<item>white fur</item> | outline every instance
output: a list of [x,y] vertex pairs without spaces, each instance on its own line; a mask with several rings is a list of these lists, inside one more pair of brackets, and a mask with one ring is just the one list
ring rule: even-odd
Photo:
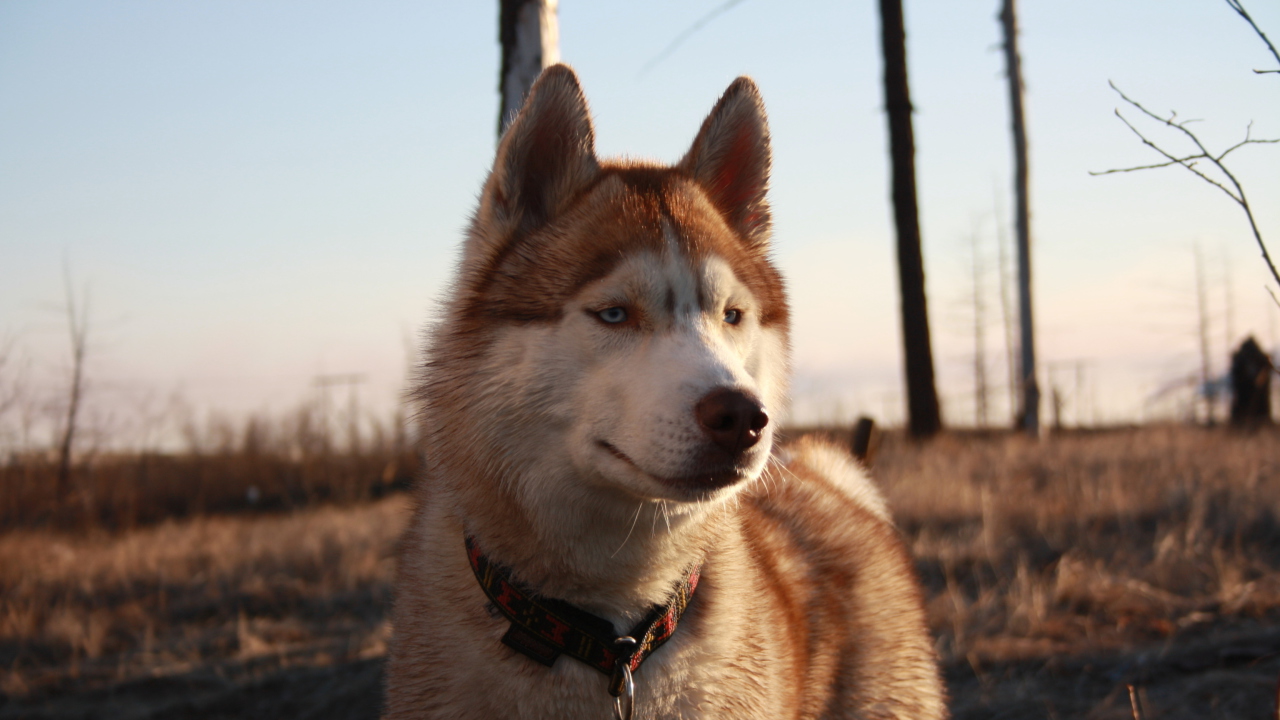
[[813,443],[805,446],[802,460],[805,464],[872,514],[887,523],[892,523],[892,518],[884,496],[867,475],[865,471],[848,453],[826,444]]

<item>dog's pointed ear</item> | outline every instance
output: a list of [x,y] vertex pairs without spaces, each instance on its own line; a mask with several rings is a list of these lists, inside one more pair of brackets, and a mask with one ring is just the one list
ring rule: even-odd
[[769,240],[771,219],[766,195],[771,161],[770,137],[762,98],[756,84],[748,77],[739,77],[727,89],[704,122],[691,148],[678,165],[698,182],[730,226],[751,246],[764,246]]
[[594,134],[586,101],[574,71],[565,65],[558,64],[543,70],[531,89],[520,111],[501,138],[494,165],[482,195],[479,220],[487,227],[488,242],[503,243],[514,234],[523,235],[546,224],[562,211],[570,199],[598,173],[599,168],[594,149]]

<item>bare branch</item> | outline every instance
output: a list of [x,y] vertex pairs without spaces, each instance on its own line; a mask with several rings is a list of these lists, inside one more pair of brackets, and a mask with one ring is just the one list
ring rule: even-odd
[[[1166,119],[1154,113],[1136,101],[1125,95],[1113,82],[1109,81],[1109,85],[1129,104],[1153,119],[1179,131],[1192,141],[1206,158],[1210,157],[1209,153],[1194,133],[1185,126],[1197,120],[1189,120],[1176,122],[1176,112],[1171,112],[1170,117]],[[1126,124],[1133,128],[1126,119]],[[1165,152],[1160,149],[1161,154]]]
[[[1247,128],[1244,140],[1228,148],[1216,156],[1208,150],[1195,133],[1186,126],[1194,120],[1177,121],[1177,113],[1172,111],[1167,118],[1153,112],[1126,95],[1110,80],[1109,85],[1128,104],[1153,120],[1179,132],[1191,141],[1200,152],[1179,157],[1161,147],[1149,139],[1117,109],[1115,114],[1141,141],[1166,159],[1163,163],[1089,173],[1093,175],[1103,175],[1179,165],[1220,190],[1233,200],[1244,212],[1263,258],[1274,279],[1280,285],[1280,274],[1275,265],[1264,242],[1242,185],[1222,160],[1232,152],[1246,145],[1280,143],[1280,139],[1255,139],[1251,137],[1252,122]],[[1215,179],[1196,167],[1199,160],[1207,161],[1226,179],[1226,183]],[[1235,8],[1239,0],[1226,0]],[[1242,6],[1238,11],[1243,12]]]
[[[1205,159],[1213,161],[1212,157],[1196,139],[1195,144],[1201,149],[1201,153],[1183,158],[1176,157],[1163,149],[1147,138],[1126,118],[1117,109],[1115,113],[1130,130],[1145,144],[1169,160],[1164,166],[1176,164],[1185,168],[1209,183],[1217,187],[1238,203],[1242,202],[1239,198],[1223,185],[1196,168],[1196,163],[1190,160]],[[1155,115],[1136,103],[1130,100],[1117,88],[1116,91],[1126,100],[1151,117],[1169,126],[1190,134],[1182,124],[1173,122],[1171,118],[1165,119]]]
[[1111,169],[1103,171],[1089,171],[1088,175],[1095,176],[1099,176],[1111,174],[1129,172],[1167,167],[1177,164],[1181,164],[1185,161],[1200,156],[1190,156],[1187,158],[1183,158],[1171,160],[1167,162],[1149,165]]
[[[1256,34],[1261,38],[1277,61],[1280,64],[1280,53],[1254,21],[1245,9],[1241,0],[1226,0],[1227,4],[1250,25]],[[1254,72],[1259,74],[1274,73],[1280,73],[1280,70],[1254,70]]]
[[645,64],[640,73],[641,75],[645,74],[674,51],[690,37],[716,17],[744,1],[745,0],[728,0],[704,15],[677,36],[667,47]]
[[1229,154],[1239,148],[1252,144],[1271,144],[1280,143],[1280,138],[1276,139],[1255,139],[1251,138],[1252,120],[1246,128],[1246,135],[1244,140],[1228,148],[1216,157],[1216,161],[1221,161]]

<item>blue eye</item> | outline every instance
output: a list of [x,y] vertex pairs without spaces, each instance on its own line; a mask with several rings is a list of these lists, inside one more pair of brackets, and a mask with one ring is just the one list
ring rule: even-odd
[[611,307],[597,312],[596,315],[604,322],[610,324],[616,324],[621,323],[627,320],[627,313],[625,309],[621,307]]
[[724,321],[729,324],[736,325],[742,320],[742,312],[737,309],[727,309],[724,314]]

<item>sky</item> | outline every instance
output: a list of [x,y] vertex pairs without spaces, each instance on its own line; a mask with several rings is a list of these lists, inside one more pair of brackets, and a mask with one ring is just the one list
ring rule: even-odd
[[[78,2],[0,4],[0,346],[7,358],[0,381],[22,383],[42,413],[56,406],[69,369],[64,278],[90,305],[90,400],[101,422],[151,412],[176,398],[196,413],[280,412],[317,394],[317,376],[354,372],[366,412],[388,414],[399,403],[422,328],[437,308],[495,147],[499,53],[496,3]],[[1091,172],[1159,161],[1113,114],[1121,102],[1108,80],[1158,112],[1202,120],[1193,126],[1211,148],[1222,149],[1245,137],[1280,138],[1280,76],[1253,73],[1276,64],[1253,31],[1220,0],[1082,0],[1073,3],[1025,2],[1019,8],[1030,149],[1034,292],[1042,382],[1060,386],[1067,421],[1130,421],[1169,410],[1152,397],[1199,369],[1194,248],[1202,252],[1214,364],[1222,372],[1228,347],[1250,332],[1274,348],[1280,312],[1264,290],[1267,276],[1243,214],[1223,193],[1177,168],[1095,177]],[[578,71],[596,121],[598,153],[676,161],[722,90],[739,74],[755,77],[766,99],[774,144],[775,259],[788,280],[793,307],[794,420],[843,422],[863,412],[890,424],[902,420],[901,355],[877,16],[874,2],[742,0],[665,54],[670,43],[723,0],[631,3],[561,0],[561,56]],[[905,0],[927,288],[940,395],[949,422],[974,422],[974,246],[978,247],[992,421],[1009,415],[997,267],[999,238],[1009,243],[1011,150],[996,3]],[[1280,145],[1254,145],[1232,154],[1229,165],[1246,187],[1263,233],[1280,252]],[[1280,4],[1245,0],[1260,27],[1280,37]],[[1148,136],[1177,149],[1179,140],[1152,123],[1138,124]]]

